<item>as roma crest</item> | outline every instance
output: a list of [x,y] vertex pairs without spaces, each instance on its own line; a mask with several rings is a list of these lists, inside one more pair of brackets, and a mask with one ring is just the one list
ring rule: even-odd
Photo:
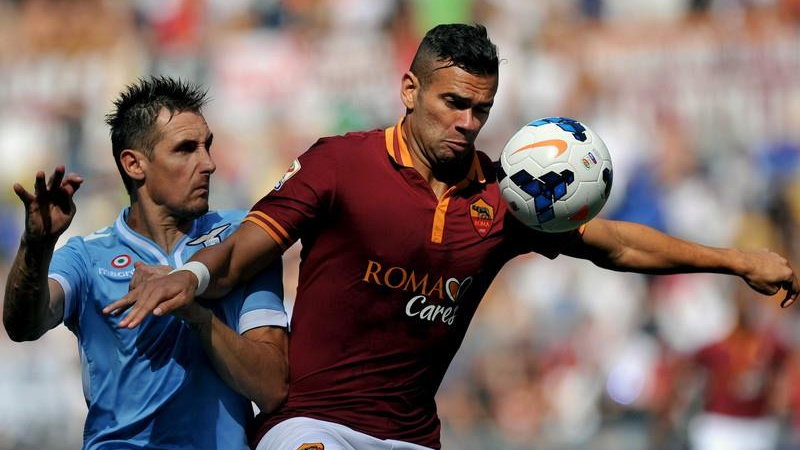
[[472,203],[469,211],[471,220],[476,231],[481,237],[485,237],[491,229],[494,217],[494,208],[482,199],[479,199]]

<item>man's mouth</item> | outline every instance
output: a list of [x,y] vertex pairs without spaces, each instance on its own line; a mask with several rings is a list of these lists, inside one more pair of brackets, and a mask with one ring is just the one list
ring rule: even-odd
[[469,142],[463,141],[456,141],[449,140],[445,141],[446,145],[452,150],[453,150],[457,152],[462,152],[467,149],[470,145]]

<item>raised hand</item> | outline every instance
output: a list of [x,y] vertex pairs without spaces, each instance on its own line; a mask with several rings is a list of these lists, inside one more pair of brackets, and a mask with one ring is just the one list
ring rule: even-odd
[[58,166],[46,184],[44,171],[38,171],[35,178],[34,193],[30,193],[18,183],[14,184],[13,189],[25,206],[26,216],[24,239],[29,242],[54,241],[68,228],[75,214],[76,208],[72,197],[83,181],[82,176],[72,173],[65,176],[65,166]]
[[749,270],[742,274],[743,279],[755,290],[766,295],[774,295],[781,289],[786,289],[785,298],[781,301],[781,306],[785,308],[794,303],[800,292],[800,284],[788,260],[778,254],[768,250],[743,251],[749,263]]

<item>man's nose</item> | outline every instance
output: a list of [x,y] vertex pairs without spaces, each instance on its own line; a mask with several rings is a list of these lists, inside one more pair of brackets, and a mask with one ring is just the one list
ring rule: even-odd
[[475,133],[479,130],[481,126],[481,122],[472,109],[466,109],[461,111],[460,112],[459,117],[456,126],[460,131],[471,133]]
[[204,149],[201,153],[202,153],[201,170],[202,172],[213,173],[216,171],[216,165],[209,151]]

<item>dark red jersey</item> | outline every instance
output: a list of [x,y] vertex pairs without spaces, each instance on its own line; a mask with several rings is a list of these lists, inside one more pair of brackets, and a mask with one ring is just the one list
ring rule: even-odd
[[508,213],[495,180],[493,164],[486,155],[477,151],[468,176],[439,200],[414,167],[399,125],[390,128],[321,139],[299,158],[273,191],[257,203],[245,220],[257,224],[284,247],[301,238],[302,244],[299,285],[293,313],[289,348],[290,390],[287,403],[261,425],[258,438],[277,422],[291,417],[304,416],[339,423],[381,439],[395,439],[438,448],[440,427],[433,398],[452,359],[458,349],[479,302],[502,265],[517,254],[535,251],[552,258],[578,233],[542,234],[523,226]]
[[702,348],[695,356],[695,360],[708,370],[704,410],[710,412],[741,417],[760,417],[769,413],[769,397],[779,370],[788,357],[788,349],[772,336],[766,333],[739,330],[719,342]]

